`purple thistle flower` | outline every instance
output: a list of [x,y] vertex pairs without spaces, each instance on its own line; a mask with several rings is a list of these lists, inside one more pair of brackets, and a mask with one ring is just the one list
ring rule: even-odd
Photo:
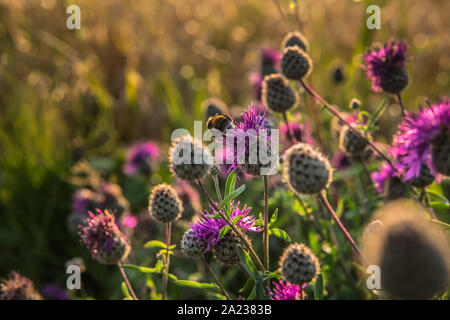
[[257,101],[261,100],[262,83],[265,76],[271,74],[279,72],[280,67],[281,55],[279,51],[267,48],[262,48],[261,55],[262,59],[261,64],[261,69],[259,72],[255,72],[251,73],[249,78],[253,88],[253,96]]
[[[270,287],[267,288],[270,295],[270,299],[273,300],[301,300],[302,291],[299,285],[293,284],[286,282],[286,283],[280,280],[278,283],[273,283],[275,288],[271,291]],[[301,287],[305,288],[307,284],[306,283]]]
[[379,172],[372,172],[371,174],[371,178],[374,183],[376,188],[379,193],[383,192],[384,189],[387,184],[391,178],[398,177],[399,177],[400,173],[399,172],[394,170],[389,164],[385,163],[384,162]]
[[227,160],[226,163],[229,163],[228,159],[232,158],[232,163],[228,170],[229,173],[232,169],[236,172],[240,165],[238,162],[239,159],[238,154],[243,150],[239,150],[239,144],[244,142],[244,152],[247,154],[251,147],[250,142],[252,137],[256,137],[257,141],[260,133],[265,129],[267,133],[267,139],[270,140],[270,131],[265,127],[266,123],[265,108],[262,112],[257,110],[256,106],[252,105],[242,113],[240,121],[236,122],[234,130],[227,130],[224,141],[224,142],[227,147],[227,141],[233,141],[233,150],[226,149],[226,156]]
[[[301,125],[296,118],[295,122],[288,121],[289,126],[291,133],[296,141],[297,142],[304,142],[314,146],[316,141],[312,138],[311,127],[308,121],[306,119]],[[284,147],[285,149],[289,148],[292,144],[287,137],[287,128],[286,123],[282,123],[279,127],[280,132],[280,136],[284,138]]]
[[432,144],[436,137],[446,130],[450,131],[450,99],[445,97],[442,102],[423,109],[416,113],[411,113],[403,119],[402,123],[399,125],[399,129],[393,140],[393,146],[389,151],[398,161],[397,167],[405,172],[405,180],[410,180],[418,177],[422,166],[426,162],[435,176],[437,172],[432,152]]
[[90,210],[94,210],[97,206],[98,208],[99,198],[97,194],[91,190],[84,188],[86,189],[82,189],[78,190],[74,193],[72,205],[73,210],[79,213],[87,215]]
[[107,210],[103,211],[97,209],[97,216],[90,212],[85,225],[79,225],[80,231],[79,233],[84,244],[90,251],[93,258],[104,264],[115,264],[128,255],[129,249],[129,241],[125,235],[121,232],[116,224],[114,215],[110,214]]
[[0,279],[0,300],[42,300],[42,297],[39,292],[35,289],[32,281],[26,277],[22,276],[15,271],[11,271],[9,274],[7,279]]
[[405,53],[407,48],[406,41],[402,41],[396,42],[393,38],[382,47],[375,45],[365,53],[363,57],[364,63],[362,67],[366,72],[368,79],[372,80],[372,88],[375,92],[379,92],[381,88],[385,89],[384,85],[390,82],[393,70],[404,69],[405,65],[406,57]]
[[62,287],[57,284],[53,284],[51,283],[46,285],[42,288],[42,292],[43,296],[47,299],[56,300],[68,300],[69,298],[66,292],[63,287]]
[[351,166],[351,164],[349,156],[347,156],[345,152],[341,151],[340,151],[332,158],[331,162],[333,167],[340,170],[344,170]]
[[[191,223],[191,228],[196,236],[204,240],[207,244],[207,251],[220,240],[219,235],[221,229],[227,225],[226,221],[220,218],[214,218],[210,217],[218,212],[213,209],[211,214],[205,210],[199,220],[195,223]],[[242,209],[239,208],[240,202],[237,202],[236,206],[232,201],[231,206],[231,220],[239,216],[243,217],[235,224],[240,228],[247,231],[256,232],[261,232],[261,228],[255,225],[256,221],[255,216],[250,215],[251,207],[244,205]],[[224,209],[221,210],[226,214]]]
[[132,175],[139,171],[149,174],[151,171],[151,162],[159,157],[159,150],[156,144],[149,142],[145,142],[136,145],[131,148],[128,152],[127,158],[126,162],[124,166],[124,173],[128,175]]

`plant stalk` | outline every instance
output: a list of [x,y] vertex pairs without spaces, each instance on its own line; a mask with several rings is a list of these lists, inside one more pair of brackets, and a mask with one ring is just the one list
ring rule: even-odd
[[224,287],[220,281],[215,274],[213,270],[210,265],[206,259],[204,255],[201,258],[204,265],[216,283],[219,288],[228,300],[232,300],[232,299],[229,294]]
[[317,196],[319,200],[328,211],[331,215],[333,219],[336,223],[341,231],[344,235],[347,241],[350,245],[354,251],[359,257],[364,264],[369,265],[370,265],[368,261],[364,256],[347,230],[340,220],[337,216],[327,199],[321,192]]
[[242,233],[236,226],[222,210],[218,210],[218,207],[209,194],[204,185],[200,180],[196,180],[196,182],[203,195],[214,209],[226,222],[238,237],[243,245],[244,245],[249,252],[253,259],[257,264],[259,268],[263,271],[265,271],[264,266],[259,258],[255,252],[251,244]]
[[122,264],[120,261],[118,264],[118,267],[124,280],[129,292],[134,300],[138,300],[137,296],[136,296],[134,291],[125,272],[122,266]]
[[170,252],[171,232],[171,226],[172,222],[168,222],[165,224],[166,230],[166,256],[165,271],[163,276],[162,295],[162,300],[166,300],[167,296],[168,277],[169,273],[170,257]]
[[269,222],[268,211],[268,204],[269,182],[269,178],[268,174],[263,176],[264,184],[264,225],[263,236],[264,258],[264,265],[266,270],[270,270],[269,267],[269,230],[268,226]]

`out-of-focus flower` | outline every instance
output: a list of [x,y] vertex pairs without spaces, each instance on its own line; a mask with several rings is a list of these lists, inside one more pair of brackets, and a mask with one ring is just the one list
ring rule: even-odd
[[[268,287],[268,291],[270,295],[270,299],[273,300],[300,300],[302,299],[301,295],[302,291],[299,285],[288,283],[286,283],[280,280],[277,284],[277,282],[273,282],[274,288],[273,290]],[[302,287],[305,288],[307,284],[305,282]]]
[[261,60],[261,68],[259,72],[254,72],[250,74],[250,81],[252,85],[253,89],[253,96],[257,101],[261,101],[261,97],[262,83],[265,76],[279,72],[281,56],[281,52],[267,48],[262,48]]
[[381,274],[381,289],[389,298],[402,299],[413,299],[417,300],[428,299],[441,295],[446,291],[449,283],[449,258],[448,249],[442,236],[444,231],[441,227],[425,219],[428,214],[421,205],[410,200],[399,200],[389,203],[375,213],[374,218],[379,221],[379,226],[370,232],[365,232],[361,241],[363,252],[371,264],[379,266]]
[[386,191],[386,200],[394,200],[400,198],[407,197],[408,193],[408,187],[402,180],[401,171],[395,169],[390,165],[384,162],[379,172],[371,172],[371,178],[374,183],[376,188],[379,193]]
[[44,285],[42,289],[42,293],[45,298],[45,299],[56,300],[67,300],[68,296],[65,290],[60,286],[56,284],[46,284],[48,285]]
[[42,297],[39,293],[34,287],[34,285],[32,281],[26,277],[22,276],[15,271],[11,271],[7,279],[1,279],[0,286],[0,300],[42,300]]
[[346,152],[340,151],[332,158],[332,164],[333,168],[340,170],[344,170],[348,168],[351,164],[349,156],[348,156],[344,153]]
[[423,164],[427,164],[435,176],[438,172],[444,175],[450,176],[450,98],[446,97],[442,102],[423,109],[416,113],[409,113],[403,120],[393,141],[393,147],[389,149],[391,153],[397,160],[399,169],[405,170],[405,180],[410,180],[419,177]]
[[[227,225],[226,221],[220,218],[209,217],[217,213],[213,208],[211,213],[205,210],[199,220],[195,223],[191,224],[191,228],[197,237],[204,240],[207,244],[207,250],[209,250],[220,241],[219,233],[222,228]],[[246,205],[239,209],[240,202],[231,204],[232,211],[230,219],[232,220],[239,216],[243,216],[236,224],[236,226],[243,230],[253,232],[260,232],[261,228],[255,225],[256,221],[255,217],[250,214],[251,208]],[[224,209],[222,209],[223,213]]]
[[89,211],[92,211],[96,209],[99,205],[100,198],[99,197],[95,192],[89,189],[84,188],[76,191],[73,197],[72,207],[74,211],[75,211],[82,214],[86,214],[86,216]]
[[[314,139],[312,138],[311,127],[308,121],[304,120],[300,125],[298,118],[293,121],[288,121],[290,131],[295,141],[294,143],[299,142],[303,142],[307,143],[311,145],[315,145]],[[284,148],[286,149],[290,147],[293,143],[288,139],[287,134],[287,127],[285,122],[279,125],[280,136],[284,141]]]
[[200,212],[201,208],[201,204],[200,197],[196,189],[191,186],[190,184],[183,180],[177,179],[174,185],[175,190],[182,202],[183,211],[182,216],[183,219],[191,219],[196,213]]
[[137,172],[141,172],[145,174],[150,174],[153,166],[155,162],[159,156],[159,149],[157,145],[151,142],[144,142],[136,145],[130,148],[127,155],[127,159],[124,168],[124,173],[128,175],[133,175]]
[[366,72],[367,76],[372,82],[372,88],[376,93],[382,89],[389,93],[399,93],[405,88],[408,82],[408,77],[405,68],[406,55],[405,54],[407,46],[405,41],[396,42],[393,38],[382,47],[375,45],[364,54],[364,63],[362,67]]
[[107,211],[97,210],[97,216],[90,212],[85,226],[80,226],[80,231],[79,233],[84,244],[90,251],[93,258],[99,262],[105,264],[116,264],[122,261],[128,256],[130,249],[130,245],[128,240],[124,234],[119,229],[115,222],[114,216]]
[[99,203],[99,208],[103,210],[108,210],[116,214],[120,214],[129,209],[129,204],[125,197],[123,196],[121,187],[117,184],[104,181],[100,185],[97,191],[101,198],[100,205]]

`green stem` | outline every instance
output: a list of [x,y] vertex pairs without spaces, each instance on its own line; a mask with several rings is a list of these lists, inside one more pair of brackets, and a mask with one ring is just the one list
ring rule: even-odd
[[356,254],[358,255],[362,262],[366,264],[366,265],[370,265],[367,260],[364,256],[347,230],[338,217],[329,203],[326,197],[321,193],[320,192],[317,196],[319,200],[328,211],[331,215],[333,219],[336,223],[350,245]]
[[170,252],[171,232],[171,222],[168,222],[165,224],[166,228],[166,256],[165,271],[163,276],[162,295],[162,300],[166,300],[167,296],[168,277],[169,273],[170,257]]
[[224,287],[220,281],[217,277],[206,259],[204,255],[202,257],[202,261],[204,265],[216,283],[219,288],[228,300],[232,300],[229,294]]
[[399,93],[396,94],[397,101],[401,108],[401,112],[403,117],[405,117],[405,110],[404,106],[401,96],[401,94]]
[[122,266],[122,264],[120,261],[118,264],[118,267],[124,280],[129,292],[134,300],[138,300],[137,296],[136,296],[134,291],[125,272]]
[[390,159],[379,150],[374,144],[351,125],[341,116],[339,112],[326,101],[311,88],[302,80],[299,80],[301,84],[307,93],[311,95],[316,102],[321,105],[330,112],[334,115],[343,123],[353,131],[356,135],[365,140],[374,151],[385,161],[397,172],[398,171],[393,165]]
[[264,265],[266,270],[270,270],[269,267],[269,239],[268,218],[269,220],[268,213],[268,204],[269,182],[269,178],[268,174],[263,176],[264,184],[264,225],[263,236],[264,258]]
[[255,252],[250,242],[230,219],[222,210],[218,210],[218,207],[211,197],[203,184],[200,180],[196,180],[197,185],[198,185],[200,190],[203,195],[214,209],[221,217],[230,227],[238,237],[240,241],[246,248],[249,252],[253,259],[257,264],[259,268],[263,271],[265,271],[264,266],[259,258]]
[[214,183],[215,189],[219,202],[221,202],[223,201],[222,196],[220,190],[219,182],[218,177],[217,175],[213,175],[212,178]]

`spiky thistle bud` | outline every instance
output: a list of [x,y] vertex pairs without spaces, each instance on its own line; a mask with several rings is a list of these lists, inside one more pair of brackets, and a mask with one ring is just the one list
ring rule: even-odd
[[[450,128],[447,127],[442,129],[440,133],[434,138],[431,144],[431,149],[433,164],[438,172],[446,176],[450,176]],[[450,112],[446,113],[450,115]]]
[[[345,152],[346,154],[351,155],[359,155],[364,152],[368,144],[367,140],[359,136],[351,129],[346,126],[341,128],[340,134],[340,138],[339,142],[341,150]],[[364,132],[362,130],[354,129],[354,130],[358,130],[359,133],[364,136]]]
[[418,188],[423,188],[429,185],[433,182],[435,178],[433,174],[426,163],[423,163],[420,170],[419,176],[410,180],[411,185]]
[[86,247],[90,250],[92,257],[100,263],[109,265],[116,264],[124,260],[128,256],[130,249],[129,241],[116,225],[114,216],[107,211],[97,210],[97,216],[90,212],[87,221],[87,225],[83,226],[80,226],[80,236]]
[[183,180],[192,181],[203,178],[203,177],[208,171],[213,162],[213,158],[208,148],[203,148],[202,144],[191,136],[185,136],[176,139],[173,143],[169,153],[170,167],[172,173]]
[[221,171],[221,165],[216,163],[212,165],[209,169],[209,173],[211,176],[215,176],[219,175]]
[[332,169],[327,158],[317,151],[310,145],[303,143],[297,143],[297,144],[288,149],[285,154],[284,177],[293,191],[302,194],[314,194],[318,193],[327,187],[331,183],[332,177]]
[[283,48],[298,46],[298,47],[306,52],[309,50],[309,43],[305,36],[301,33],[297,31],[295,31],[287,34],[284,38],[282,42],[282,48],[285,49]]
[[240,243],[239,238],[230,231],[225,234],[225,236],[221,239],[212,247],[212,251],[214,255],[223,265],[227,266],[231,266],[239,263],[239,257],[236,245]]
[[0,300],[42,300],[42,297],[39,293],[34,287],[34,285],[32,281],[26,277],[22,276],[15,271],[11,271],[7,279],[1,279],[0,286]]
[[384,81],[380,82],[380,86],[384,91],[389,93],[396,94],[400,93],[408,84],[409,80],[408,75],[405,69],[398,67],[394,67],[388,71],[388,73]]
[[204,254],[204,253],[207,249],[207,244],[204,240],[197,236],[193,230],[191,229],[190,229],[185,232],[181,241],[181,248],[184,253],[189,257],[198,257]]
[[284,49],[282,58],[281,63],[281,69],[284,76],[289,79],[296,80],[300,80],[307,76],[311,72],[312,68],[312,61],[309,57],[303,50],[296,46],[294,47],[289,47]]
[[357,98],[353,98],[349,103],[349,109],[356,110],[360,108],[361,106],[361,101],[358,99]]
[[181,216],[183,209],[182,203],[174,189],[170,185],[164,184],[159,184],[153,188],[149,200],[149,212],[153,218],[164,223],[173,221],[177,219]]
[[301,285],[313,281],[320,272],[320,266],[319,261],[315,254],[306,246],[303,244],[295,243],[288,246],[284,251],[279,262],[281,274],[285,280],[291,283]]
[[287,79],[283,75],[279,74],[273,74],[265,77],[263,83],[262,94],[263,104],[273,111],[282,113],[287,111],[292,108],[296,104],[297,100],[297,94],[293,88],[290,85]]
[[362,242],[363,253],[371,263],[380,267],[381,275],[381,290],[391,298],[402,299],[430,299],[445,292],[449,282],[449,255],[444,240],[442,230],[439,226],[424,219],[427,214],[424,208],[419,204],[409,200],[398,200],[388,204],[375,213],[375,218],[380,220],[384,226],[364,235]]

